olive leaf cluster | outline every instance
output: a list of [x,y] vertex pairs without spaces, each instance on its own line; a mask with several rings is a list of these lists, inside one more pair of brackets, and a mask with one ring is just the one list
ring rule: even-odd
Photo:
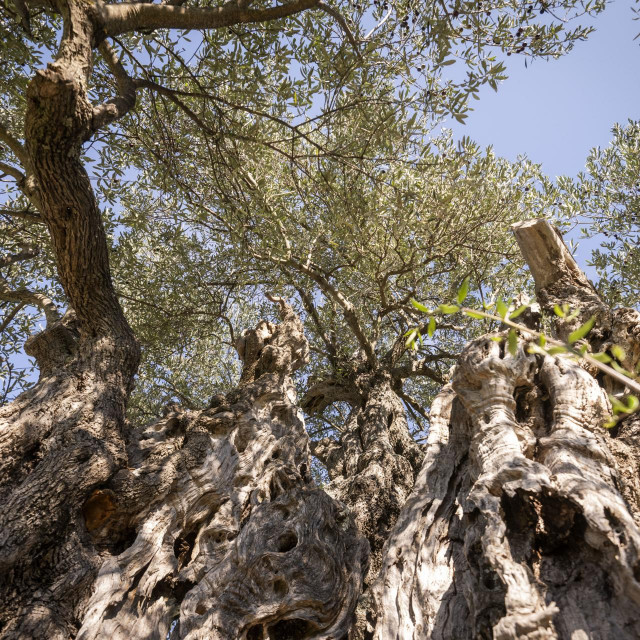
[[599,247],[592,252],[591,261],[600,278],[598,286],[601,293],[610,304],[625,305],[638,308],[640,301],[640,121],[629,120],[626,125],[616,124],[612,129],[613,139],[607,148],[593,148],[586,161],[586,171],[579,174],[575,180],[565,177],[558,180],[558,203],[560,207],[560,217],[569,223],[582,222],[582,237],[597,239]]

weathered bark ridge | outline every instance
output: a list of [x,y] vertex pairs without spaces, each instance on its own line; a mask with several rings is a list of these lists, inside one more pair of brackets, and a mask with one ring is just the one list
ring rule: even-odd
[[[461,357],[451,384],[434,403],[426,458],[413,491],[386,546],[382,572],[373,590],[378,614],[373,638],[494,639],[502,640],[556,638],[637,638],[640,634],[640,531],[632,515],[638,512],[637,492],[625,490],[626,480],[637,467],[638,449],[627,447],[628,460],[616,455],[616,437],[601,426],[610,410],[605,391],[587,371],[568,358],[530,355],[522,339],[515,357],[489,336],[472,342]],[[572,269],[561,267],[577,296],[586,284]],[[586,302],[593,302],[595,293],[589,284]],[[626,335],[635,335],[637,324],[630,324]],[[553,255],[556,267],[564,254],[560,251]],[[551,295],[538,297],[548,306]],[[628,419],[637,431],[637,416]],[[606,326],[596,336],[606,336]],[[543,282],[532,268],[536,282]]]
[[[195,413],[169,407],[166,418],[127,434],[126,463],[105,482],[98,482],[78,513],[76,544],[87,562],[81,567],[71,565],[71,574],[58,565],[49,605],[59,607],[57,614],[47,613],[46,619],[58,623],[38,626],[39,597],[35,588],[14,598],[14,607],[5,607],[3,637],[154,638],[242,638],[338,638],[346,636],[367,568],[368,544],[357,530],[347,509],[310,482],[308,440],[290,373],[305,362],[308,348],[301,324],[292,310],[281,301],[282,324],[261,323],[256,330],[245,332],[238,349],[244,360],[243,382],[234,392],[212,398],[210,409]],[[3,593],[8,599],[16,573],[11,571]],[[37,389],[46,394],[46,380]]]

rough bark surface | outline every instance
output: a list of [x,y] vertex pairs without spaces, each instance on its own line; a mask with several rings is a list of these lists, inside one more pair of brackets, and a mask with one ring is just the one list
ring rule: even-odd
[[[87,567],[58,565],[45,602],[61,604],[57,616],[46,615],[62,624],[36,627],[37,601],[45,584],[34,585],[42,576],[33,576],[29,594],[14,592],[24,585],[16,581],[15,569],[4,576],[3,621],[2,638],[167,638],[249,638],[345,638],[367,569],[368,545],[346,508],[310,483],[308,441],[290,373],[305,362],[308,347],[299,321],[290,308],[282,304],[283,321],[279,326],[263,322],[254,330],[245,332],[237,348],[245,363],[241,386],[229,394],[214,397],[208,410],[188,413],[172,407],[162,420],[127,434],[126,464],[103,482],[97,482],[85,503],[68,506]],[[64,561],[66,545],[51,548]],[[22,397],[17,403],[33,407],[33,397]],[[47,394],[46,382],[31,393]],[[65,603],[73,612],[61,610]]]
[[[640,636],[640,531],[637,525],[638,417],[630,417],[614,434],[601,427],[610,408],[605,390],[588,371],[566,358],[528,355],[524,339],[514,357],[500,344],[487,337],[472,342],[461,357],[451,383],[434,403],[426,457],[415,486],[387,544],[380,576],[373,588],[377,618],[373,634],[374,639],[452,638],[539,639],[636,638]],[[562,295],[559,273],[566,278],[572,304],[591,315],[594,308],[607,309],[586,279],[567,259],[568,252],[553,229],[540,220],[529,236],[537,251],[523,251],[525,257],[536,255],[532,270],[544,308],[557,303]],[[628,353],[637,353],[637,316],[627,310],[613,315],[630,319],[623,336],[630,343]],[[601,343],[619,338],[604,321],[594,337]],[[546,258],[539,237],[549,238],[549,231],[557,238]],[[527,245],[527,231],[520,229],[518,241]],[[557,274],[548,278],[545,264]],[[561,336],[567,327],[557,327]]]
[[403,408],[400,400],[393,390],[388,376],[380,375],[365,383],[366,394],[362,405],[353,410],[341,435],[339,442],[326,438],[313,445],[314,454],[326,464],[331,481],[326,488],[327,492],[348,506],[354,517],[359,530],[365,535],[371,546],[371,560],[369,578],[373,579],[379,571],[383,546],[393,525],[413,486],[415,474],[421,462],[422,452],[409,435]]

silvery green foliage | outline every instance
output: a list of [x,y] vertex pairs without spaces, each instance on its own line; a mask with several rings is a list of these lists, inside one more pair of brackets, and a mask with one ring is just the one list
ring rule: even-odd
[[[463,121],[470,99],[485,82],[497,89],[507,56],[558,57],[589,34],[590,28],[566,29],[566,20],[602,11],[605,2],[560,1],[525,4],[511,0],[448,3],[376,2],[340,2],[331,6],[344,17],[342,26],[331,13],[313,9],[279,22],[190,33],[160,30],[122,34],[113,45],[128,74],[145,84],[138,92],[138,108],[90,141],[85,152],[113,248],[112,269],[132,326],[138,333],[148,358],[140,369],[140,387],[147,390],[159,369],[173,377],[190,363],[211,373],[216,367],[212,352],[226,362],[215,376],[222,385],[231,374],[220,327],[240,326],[254,316],[254,309],[226,314],[234,295],[219,297],[208,308],[209,336],[188,334],[181,317],[193,307],[206,305],[202,281],[189,277],[186,263],[197,263],[198,237],[190,220],[179,226],[189,201],[183,195],[211,176],[218,181],[218,198],[256,202],[239,170],[250,157],[264,170],[281,155],[299,175],[313,166],[317,176],[329,171],[336,159],[353,168],[375,148],[373,170],[383,172],[384,158],[415,155],[424,142],[425,122],[447,113]],[[44,6],[31,12],[28,21],[7,4],[0,8],[1,85],[0,124],[19,142],[22,138],[26,88],[30,78],[55,55],[61,20]],[[10,255],[18,245],[38,246],[38,256],[1,272],[11,285],[47,294],[62,312],[67,304],[57,282],[45,227],[15,216],[15,212],[38,213],[15,172],[24,171],[6,143],[0,143],[1,180],[8,187],[0,206],[11,213],[1,214],[3,255]],[[148,236],[143,212],[162,201],[165,210],[180,205],[166,218],[167,247],[173,247],[175,237],[185,233],[193,247],[166,251],[159,245],[152,248],[154,266],[164,257],[164,285],[159,278],[147,285],[139,259]],[[43,319],[38,309],[2,301],[2,365],[5,371],[23,343]],[[95,104],[113,97],[116,83],[98,52],[89,93]],[[187,388],[200,388],[188,375],[179,383],[173,380],[142,412],[155,411],[161,397],[199,403],[185,394]],[[17,365],[28,369],[5,380],[4,396],[17,394],[36,375],[22,356]],[[135,181],[154,186],[135,216],[129,204],[135,201]],[[215,230],[213,244],[228,251],[236,239],[224,225]],[[175,353],[154,352],[151,345],[178,339]],[[256,182],[272,180],[268,171],[254,171]],[[173,303],[179,311],[172,324],[165,320]],[[140,138],[150,119],[154,138]],[[212,224],[197,205],[199,224]],[[208,385],[196,394],[203,398],[217,385]],[[244,306],[253,296],[249,289],[240,296]],[[244,275],[231,289],[248,284]],[[299,207],[304,203],[290,199],[285,205]],[[210,255],[211,244],[200,248]]]
[[587,224],[583,229],[584,237],[602,239],[600,248],[593,251],[591,259],[600,276],[599,289],[610,304],[637,307],[640,303],[640,121],[629,120],[626,125],[617,124],[612,128],[613,140],[607,148],[594,148],[587,159],[585,172],[579,174],[574,182],[566,177],[559,180],[560,196],[564,216],[582,218]]
[[[381,360],[417,316],[409,298],[420,295],[427,301],[450,295],[462,277],[470,274],[479,285],[472,293],[479,302],[521,290],[525,277],[508,225],[540,211],[539,168],[524,160],[512,164],[466,139],[456,144],[448,134],[432,140],[417,156],[415,146],[403,136],[403,121],[389,114],[378,139],[364,114],[335,123],[329,135],[316,132],[310,141],[297,141],[298,151],[293,159],[263,144],[252,144],[239,158],[229,146],[226,163],[210,164],[205,133],[201,145],[176,134],[186,125],[184,113],[176,112],[171,121],[140,117],[129,133],[137,147],[152,149],[162,130],[171,142],[171,152],[163,165],[152,152],[139,156],[138,179],[121,189],[121,221],[137,231],[123,234],[119,242],[133,255],[141,246],[137,230],[144,229],[144,248],[135,271],[144,274],[143,283],[164,282],[163,291],[173,286],[174,296],[189,296],[188,301],[169,305],[182,332],[195,338],[208,328],[207,319],[216,299],[235,315],[250,303],[270,315],[263,294],[274,290],[291,301],[305,321],[305,330],[312,344],[311,364],[300,380],[303,388],[330,375],[339,381],[350,374],[362,347],[357,330],[374,346],[375,356]],[[426,421],[419,408],[426,405],[466,339],[485,327],[470,327],[462,320],[462,332],[454,325],[443,327],[436,340],[425,342],[415,353],[406,352],[396,364],[405,367],[422,357],[434,358],[434,378],[408,376],[404,384],[405,396],[417,402],[408,408],[416,429]],[[310,423],[314,433],[345,421],[345,410],[338,402]],[[349,158],[321,158],[314,152],[340,142],[344,148],[367,147],[356,164]],[[179,372],[169,367],[145,389],[145,400],[156,397],[165,383],[184,388]],[[145,331],[159,350],[171,347],[162,330]],[[195,384],[195,370],[190,379],[195,393],[209,374],[203,358],[200,370],[205,377]],[[354,307],[350,320],[335,295],[339,294]],[[150,323],[158,323],[159,315],[150,308]],[[229,324],[236,334],[243,324],[233,321]],[[150,246],[159,258],[147,257]],[[130,287],[135,278],[129,278],[121,287]]]

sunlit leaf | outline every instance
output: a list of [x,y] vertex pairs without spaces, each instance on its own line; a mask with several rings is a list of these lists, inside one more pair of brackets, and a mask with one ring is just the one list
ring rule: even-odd
[[432,316],[429,321],[428,325],[427,332],[429,338],[433,337],[434,334],[436,329],[436,322],[435,317]]
[[518,343],[517,334],[515,329],[511,328],[508,333],[508,350],[511,355],[515,356],[517,352]]
[[464,301],[468,294],[470,277],[466,276],[457,292],[457,303],[460,304]]
[[457,312],[460,310],[460,306],[454,305],[442,304],[438,306],[438,308],[443,314],[452,314]]
[[431,310],[429,309],[424,305],[415,300],[415,299],[411,298],[410,303],[411,303],[413,307],[422,312],[427,314],[431,313]]
[[626,354],[623,348],[618,345],[613,345],[610,349],[610,350],[612,354],[616,359],[620,361],[624,361],[626,358]]
[[571,345],[572,344],[583,338],[588,334],[595,324],[596,318],[595,316],[592,316],[583,324],[577,329],[569,334],[568,341]]
[[514,319],[521,315],[523,312],[529,308],[529,304],[523,304],[512,312],[510,315],[510,319]]
[[408,348],[412,346],[413,345],[415,340],[418,333],[418,330],[414,328],[408,332],[408,336],[405,342],[405,346]]

